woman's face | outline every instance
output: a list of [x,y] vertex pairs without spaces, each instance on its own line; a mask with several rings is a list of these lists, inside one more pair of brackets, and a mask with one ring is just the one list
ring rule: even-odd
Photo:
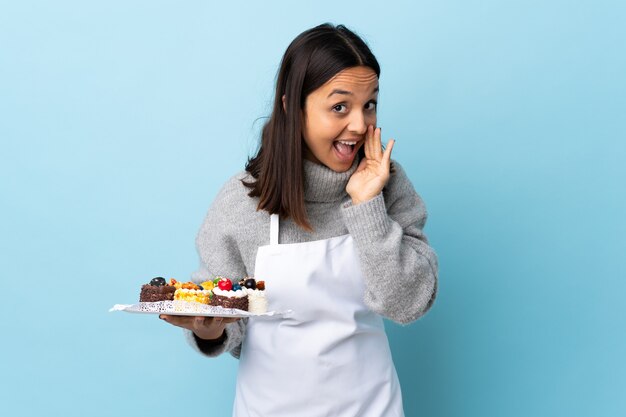
[[359,149],[363,145],[368,125],[376,126],[376,113],[378,90],[378,78],[376,74],[370,67],[359,66],[346,69],[340,72],[306,97],[304,113],[304,140],[306,145],[305,158],[314,162],[320,163],[337,172],[345,172],[351,167]]

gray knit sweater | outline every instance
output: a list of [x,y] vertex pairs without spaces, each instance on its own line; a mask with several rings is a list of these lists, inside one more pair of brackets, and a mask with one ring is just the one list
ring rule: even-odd
[[[354,239],[365,280],[364,302],[373,311],[393,321],[405,324],[418,319],[431,307],[436,295],[438,270],[437,259],[423,232],[427,214],[423,203],[400,165],[394,161],[395,170],[381,194],[369,201],[354,206],[345,190],[348,180],[357,167],[357,161],[345,173],[337,173],[324,166],[305,160],[305,203],[310,223],[315,231],[307,233],[290,219],[280,220],[279,243],[294,243],[326,239],[350,233]],[[257,211],[258,198],[251,198],[246,194],[250,191],[240,182],[242,178],[252,179],[247,172],[241,172],[233,177],[224,185],[211,206],[197,235],[196,244],[200,259],[200,268],[191,278],[197,282],[212,279],[217,275],[238,279],[248,275],[254,275],[257,247],[269,244],[270,232],[270,215],[265,211]],[[247,319],[226,325],[226,339],[218,344],[199,339],[190,331],[185,330],[187,339],[193,347],[203,354],[212,357],[228,351],[238,359],[245,334]]]

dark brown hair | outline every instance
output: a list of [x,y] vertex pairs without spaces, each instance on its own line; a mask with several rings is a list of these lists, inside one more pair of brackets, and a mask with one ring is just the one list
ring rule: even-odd
[[[312,230],[305,208],[304,193],[303,157],[305,148],[303,137],[303,114],[306,97],[341,71],[348,68],[359,66],[368,66],[380,77],[380,67],[375,57],[362,39],[343,25],[335,26],[325,23],[303,32],[294,39],[288,47],[282,59],[277,78],[272,114],[262,130],[260,145],[256,155],[248,160],[245,170],[256,180],[249,182],[243,181],[244,185],[252,190],[247,194],[251,197],[259,197],[258,210],[265,210],[272,214],[278,213],[281,218],[292,217],[295,223],[307,230]],[[358,157],[363,157],[363,146]],[[283,94],[285,98],[285,109],[283,105]]]

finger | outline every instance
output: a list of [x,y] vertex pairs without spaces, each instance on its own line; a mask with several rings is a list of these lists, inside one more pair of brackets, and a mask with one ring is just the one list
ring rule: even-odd
[[210,319],[206,317],[196,316],[198,317],[194,317],[193,324],[193,326],[194,330],[198,330],[209,325],[210,323]]
[[381,128],[374,128],[374,126],[371,126],[371,134],[367,143],[368,148],[367,149],[368,158],[373,160],[380,161],[382,157]]
[[224,318],[223,321],[224,324],[229,324],[240,320],[240,318]]
[[359,172],[365,169],[367,165],[367,158],[368,157],[364,158],[360,161],[358,166],[356,172]]
[[390,166],[391,153],[395,143],[395,139],[390,139],[388,143],[384,153],[382,157],[382,161],[381,161],[383,165],[387,171],[389,170]]
[[161,314],[159,318],[175,326],[185,328],[191,330],[197,330],[216,324],[228,324],[239,320],[240,318],[205,317],[203,316],[187,316],[165,315]]
[[364,146],[365,148],[365,155],[367,159],[370,159],[374,157],[373,154],[374,149],[372,145],[372,143],[374,139],[374,129],[372,125],[368,125],[366,133]]
[[223,323],[224,318],[220,317],[215,317],[211,319],[213,325],[219,326],[224,324]]
[[168,323],[178,327],[187,328],[185,329],[193,330],[194,324],[194,317],[185,316],[167,315],[160,315],[159,318],[160,318]]
[[374,140],[372,144],[373,148],[373,154],[375,159],[379,161],[381,160],[383,155],[382,147],[382,143],[381,136],[382,130],[380,127],[375,129],[374,134]]

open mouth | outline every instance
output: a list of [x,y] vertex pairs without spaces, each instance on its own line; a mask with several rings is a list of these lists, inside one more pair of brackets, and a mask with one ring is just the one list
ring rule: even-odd
[[356,152],[358,141],[354,140],[350,141],[346,140],[338,140],[333,143],[333,146],[337,155],[342,162],[347,162],[352,160]]

